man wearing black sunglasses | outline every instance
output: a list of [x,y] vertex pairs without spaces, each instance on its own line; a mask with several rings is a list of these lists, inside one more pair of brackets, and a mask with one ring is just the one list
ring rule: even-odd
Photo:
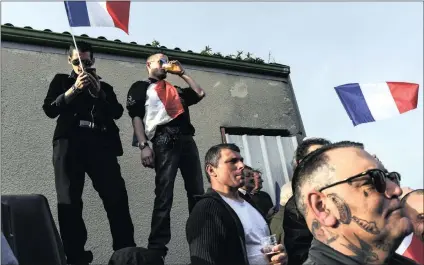
[[122,248],[135,246],[133,224],[130,216],[127,193],[124,180],[121,175],[117,157],[123,154],[122,146],[119,134],[119,130],[114,121],[122,116],[124,107],[118,102],[112,86],[102,81],[93,68],[95,60],[91,44],[84,42],[77,42],[78,51],[74,45],[70,45],[68,57],[68,61],[72,68],[71,74],[57,74],[51,82],[43,105],[43,109],[46,115],[52,119],[58,117],[53,139],[53,162],[58,203],[58,216],[59,226],[68,264],[88,264],[93,258],[91,251],[85,251],[84,247],[87,240],[87,231],[82,216],[83,204],[81,199],[83,190],[86,172],[91,179],[94,187],[101,198],[109,220],[113,241],[113,249],[117,250]]
[[416,264],[415,262],[395,253],[396,248],[400,245],[404,237],[412,231],[411,221],[402,215],[401,204],[399,198],[403,192],[399,186],[400,174],[393,172],[387,172],[379,161],[360,147],[347,141],[328,145],[316,150],[303,159],[296,168],[292,182],[292,186],[297,207],[299,211],[304,217],[314,238],[311,245],[308,258],[304,264],[309,265],[358,264]]
[[[149,75],[147,80],[135,82],[128,91],[127,106],[128,113],[132,120],[134,131],[133,146],[140,148],[142,166],[154,168],[156,173],[155,181],[156,185],[154,207],[152,215],[151,230],[148,247],[151,253],[158,258],[153,264],[161,265],[168,250],[166,246],[171,239],[170,222],[170,214],[172,206],[174,184],[178,169],[180,169],[187,193],[189,213],[193,209],[196,195],[202,195],[204,191],[202,172],[197,146],[193,138],[195,130],[190,120],[189,107],[201,101],[205,95],[204,91],[185,71],[178,61],[169,61],[167,56],[163,54],[154,54],[147,59],[146,66]],[[168,73],[178,76],[189,86],[185,88],[175,86],[165,80]],[[153,144],[150,148],[148,141]]]

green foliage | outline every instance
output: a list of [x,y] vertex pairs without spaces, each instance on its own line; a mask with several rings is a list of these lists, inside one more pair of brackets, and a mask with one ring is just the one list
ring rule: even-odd
[[[209,46],[204,46],[206,47],[202,50],[201,50],[200,54],[206,56],[212,56],[222,58],[237,60],[239,60],[253,63],[264,64],[265,62],[264,60],[258,57],[254,57],[252,53],[248,52],[244,54],[244,51],[238,51],[234,54],[224,55],[219,52],[212,52],[212,48]],[[152,47],[160,47],[160,42],[156,40],[153,40],[151,44]]]
[[151,44],[153,48],[154,47],[160,47],[160,42],[156,40],[153,40]]

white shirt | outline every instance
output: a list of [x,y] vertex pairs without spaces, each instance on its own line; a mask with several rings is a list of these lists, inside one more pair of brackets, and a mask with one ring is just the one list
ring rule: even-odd
[[262,246],[261,243],[261,238],[265,237],[270,235],[270,231],[266,222],[262,215],[251,205],[243,199],[240,201],[225,197],[221,195],[222,199],[235,211],[239,218],[242,224],[244,230],[245,236],[245,240],[246,248],[249,264],[260,265],[270,265],[266,257],[261,251]]

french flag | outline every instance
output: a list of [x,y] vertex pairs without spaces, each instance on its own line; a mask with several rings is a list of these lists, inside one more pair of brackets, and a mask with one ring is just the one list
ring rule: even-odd
[[130,10],[130,1],[112,1],[100,2],[78,1],[65,1],[65,6],[70,26],[73,27],[116,27],[121,29],[128,34]]
[[390,118],[414,109],[417,108],[418,95],[419,85],[414,83],[398,82],[386,82],[382,83],[370,83],[372,84],[356,83],[346,84],[335,87],[336,92],[342,103],[354,126],[364,123],[367,123]]
[[411,259],[415,261],[419,264],[420,264],[424,265],[424,243],[416,236],[412,233],[406,237],[405,238],[402,242],[401,244],[396,251],[396,253],[403,256]]

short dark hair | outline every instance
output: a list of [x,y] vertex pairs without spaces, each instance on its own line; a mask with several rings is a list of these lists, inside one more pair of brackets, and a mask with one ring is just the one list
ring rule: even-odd
[[402,200],[401,201],[402,208],[403,206],[404,208],[407,202],[407,199],[412,195],[410,194],[414,194],[423,195],[424,193],[424,189],[418,189],[414,190],[410,192],[403,196]]
[[350,141],[344,140],[346,141],[339,141],[338,144],[345,144],[353,146],[353,147],[357,147],[363,149],[365,148],[363,143]]
[[261,171],[258,169],[253,169],[253,171],[254,173],[263,174],[262,171]]
[[246,178],[252,175],[254,171],[253,170],[251,167],[245,165],[245,166],[242,172],[242,175]]
[[218,144],[211,147],[207,152],[205,156],[205,170],[208,181],[210,182],[210,177],[206,169],[207,166],[210,165],[214,167],[217,167],[219,160],[221,157],[221,150],[226,149],[227,149],[240,153],[240,149],[237,145],[230,143],[224,143],[222,144]]
[[292,181],[292,185],[293,195],[295,198],[295,202],[298,209],[301,214],[305,217],[306,215],[306,208],[304,202],[304,197],[302,191],[303,186],[307,183],[313,183],[313,184],[317,190],[326,185],[331,184],[326,182],[332,182],[332,178],[326,179],[316,179],[317,177],[316,172],[321,169],[326,168],[331,171],[335,169],[330,168],[328,162],[329,158],[327,152],[338,148],[342,148],[355,147],[361,149],[361,145],[355,142],[345,141],[339,142],[328,144],[312,152],[303,158],[296,168],[293,175]]
[[253,171],[253,168],[247,165],[246,166],[245,164],[244,169]]
[[323,138],[310,138],[301,142],[298,146],[295,152],[295,159],[296,163],[298,163],[307,155],[308,151],[309,148],[314,145],[320,145],[324,146],[332,143],[328,140]]
[[[92,46],[90,43],[83,41],[77,41],[76,44],[77,48],[78,46],[78,51],[83,52],[90,52],[90,58],[93,59],[94,55]],[[72,57],[74,49],[75,51],[76,49],[75,44],[72,42],[69,46],[68,53],[69,57]]]

